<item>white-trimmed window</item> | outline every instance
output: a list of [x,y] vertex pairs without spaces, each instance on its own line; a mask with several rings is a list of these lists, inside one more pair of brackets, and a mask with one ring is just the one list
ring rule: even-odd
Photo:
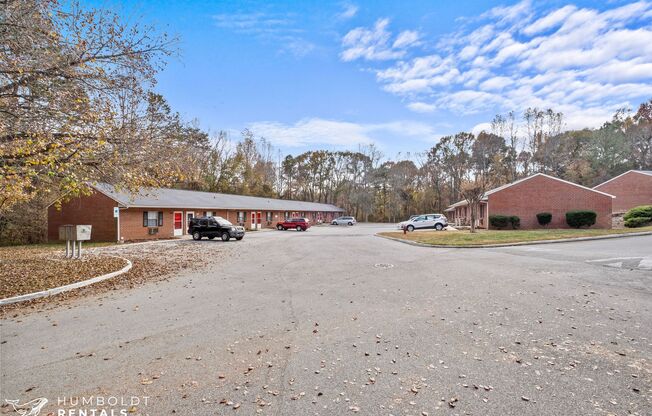
[[268,223],[272,222],[273,218],[272,220],[272,214],[273,216],[272,212],[268,212],[270,211],[266,212],[266,220]]
[[163,225],[163,212],[155,211],[143,211],[143,227],[157,227]]
[[237,214],[237,222],[240,223],[244,223],[246,220],[246,212],[242,211],[238,211]]

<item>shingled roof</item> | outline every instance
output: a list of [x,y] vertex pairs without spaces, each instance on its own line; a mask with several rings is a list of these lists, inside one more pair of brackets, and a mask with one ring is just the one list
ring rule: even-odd
[[334,205],[301,201],[237,195],[164,188],[142,188],[136,193],[130,193],[125,190],[118,190],[112,185],[104,183],[92,184],[96,190],[114,200],[124,207],[129,208],[180,208],[213,210],[220,209],[228,209],[284,211],[310,211],[333,212],[343,212],[344,210]]

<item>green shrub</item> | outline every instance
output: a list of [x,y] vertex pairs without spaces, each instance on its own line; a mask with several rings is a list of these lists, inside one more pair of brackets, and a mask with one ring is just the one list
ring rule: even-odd
[[632,217],[624,221],[624,223],[625,227],[632,228],[643,227],[648,225],[652,225],[652,217]]
[[594,211],[580,210],[576,211],[570,211],[566,213],[566,221],[568,225],[575,228],[579,228],[583,226],[589,227],[595,224],[597,215]]
[[517,216],[493,215],[489,215],[489,222],[492,227],[500,229],[506,228],[510,226],[514,229],[520,227],[520,218]]
[[509,217],[502,215],[490,215],[489,218],[489,222],[492,227],[501,229],[507,227],[510,221],[509,222]]
[[548,212],[537,213],[536,215],[538,222],[540,225],[544,226],[550,223],[552,218],[552,214]]
[[624,215],[623,219],[626,221],[632,218],[637,218],[641,217],[648,218],[652,217],[652,205],[647,205],[643,206],[639,206],[631,209]]

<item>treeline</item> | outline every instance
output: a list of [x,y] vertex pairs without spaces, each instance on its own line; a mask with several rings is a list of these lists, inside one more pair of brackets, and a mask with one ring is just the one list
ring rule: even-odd
[[283,157],[263,138],[256,138],[253,132],[245,130],[239,140],[231,141],[223,132],[201,152],[204,156],[196,160],[198,168],[193,181],[176,184],[181,187],[202,190],[276,197],[337,204],[364,221],[396,221],[414,213],[435,211],[440,213],[450,204],[462,199],[479,198],[488,188],[505,184],[534,173],[541,172],[590,187],[630,169],[652,169],[652,100],[642,104],[635,112],[619,111],[600,128],[563,131],[564,115],[550,110],[526,109],[519,118],[514,112],[494,117],[489,130],[476,135],[464,132],[442,138],[432,148],[405,158],[390,161],[372,145],[362,146],[356,151],[339,151],[317,150]]

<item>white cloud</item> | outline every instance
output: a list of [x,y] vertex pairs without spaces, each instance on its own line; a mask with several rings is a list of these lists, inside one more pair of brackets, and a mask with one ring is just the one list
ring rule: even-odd
[[[569,127],[575,123],[586,122],[588,126],[596,126],[607,120],[616,108],[633,100],[647,99],[652,93],[652,1],[642,1],[601,10],[571,5],[560,7],[546,7],[526,0],[511,6],[494,8],[475,19],[468,19],[462,29],[443,36],[438,40],[427,40],[421,35],[414,41],[421,45],[436,44],[438,53],[423,53],[407,60],[403,52],[389,54],[384,58],[393,62],[375,70],[376,78],[384,90],[407,99],[407,107],[414,112],[431,112],[437,110],[451,110],[462,113],[500,112],[536,106],[565,112]],[[383,29],[385,46],[389,45],[390,35],[384,24]]]
[[422,102],[412,102],[407,105],[407,107],[411,110],[415,112],[424,113],[428,113],[433,112],[437,109],[436,105]]
[[340,19],[344,20],[352,18],[356,15],[359,9],[357,5],[351,4],[350,3],[344,5],[344,10],[336,16]]
[[533,23],[522,30],[527,35],[533,35],[552,28],[556,26],[565,20],[570,14],[576,10],[576,7],[573,5],[569,5],[553,11],[545,16],[537,20]]
[[392,46],[392,48],[397,49],[405,48],[407,47],[416,45],[419,41],[420,35],[417,31],[407,30],[400,33],[397,37]]
[[479,123],[472,128],[471,132],[476,136],[480,133],[484,131],[485,132],[491,132],[491,124],[489,123]]
[[292,14],[287,14],[254,12],[252,13],[243,13],[217,14],[212,16],[214,24],[219,28],[231,31],[238,34],[253,37],[265,43],[271,43],[275,45],[280,53],[289,53],[297,57],[303,57],[315,49],[315,45],[311,42],[305,39],[303,31],[297,23],[296,16]]
[[507,86],[511,85],[513,82],[511,78],[502,76],[497,76],[492,78],[487,79],[480,84],[479,87],[482,90],[500,90]]
[[342,61],[352,61],[358,59],[362,59],[370,61],[375,60],[389,60],[401,58],[406,54],[406,49],[417,44],[419,40],[419,34],[415,31],[404,31],[391,43],[392,34],[387,29],[389,23],[389,19],[385,18],[376,21],[373,28],[358,27],[348,32],[342,39],[342,45],[344,49],[341,54]]
[[264,137],[275,145],[289,147],[297,147],[319,145],[326,145],[344,148],[352,148],[360,144],[366,144],[375,143],[380,139],[387,137],[429,141],[438,134],[431,125],[413,121],[397,121],[382,123],[372,123],[362,124],[350,122],[317,118],[306,118],[293,124],[265,121],[251,123],[249,127],[257,135]]

